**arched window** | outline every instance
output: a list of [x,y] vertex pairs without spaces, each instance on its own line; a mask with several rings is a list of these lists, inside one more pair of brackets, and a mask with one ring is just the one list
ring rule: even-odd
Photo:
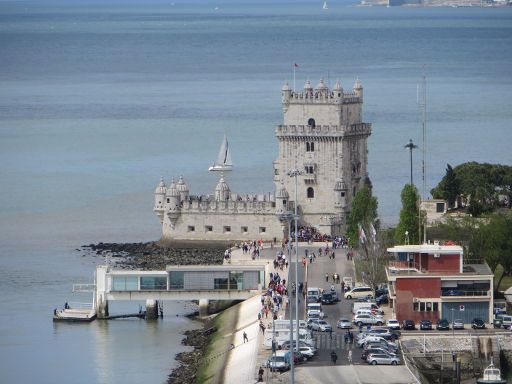
[[312,118],[311,117],[308,121],[308,125],[314,128],[316,124],[315,125],[315,120]]
[[310,152],[310,143],[308,142],[306,142],[306,152]]
[[311,142],[310,145],[310,151],[313,152],[315,151],[314,144],[314,142]]
[[310,188],[307,188],[307,198],[314,198],[314,189],[312,187],[308,187]]

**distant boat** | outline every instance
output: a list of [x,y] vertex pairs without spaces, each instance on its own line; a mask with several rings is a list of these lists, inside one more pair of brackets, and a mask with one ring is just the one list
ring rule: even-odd
[[324,10],[328,10],[328,8],[327,1],[324,1],[322,9]]
[[507,381],[501,378],[501,374],[500,370],[496,367],[494,365],[492,361],[491,360],[491,364],[485,369],[483,373],[483,377],[477,380],[477,384],[503,384],[507,383]]
[[209,171],[231,171],[233,166],[229,149],[229,144],[226,135],[224,135],[223,141],[222,141],[216,161],[209,167]]

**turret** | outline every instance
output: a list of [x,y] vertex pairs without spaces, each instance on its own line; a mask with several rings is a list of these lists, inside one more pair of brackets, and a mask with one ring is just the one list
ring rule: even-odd
[[178,201],[182,202],[184,201],[188,198],[189,194],[189,190],[188,187],[183,178],[184,177],[180,175],[180,177],[176,186],[177,192],[178,190],[180,200]]
[[353,91],[355,92],[358,97],[362,99],[363,97],[363,88],[361,83],[358,77],[355,82],[353,87]]
[[291,95],[291,90],[289,86],[287,81],[286,81],[283,86],[282,89],[282,103],[288,103],[290,99]]
[[339,102],[343,100],[343,89],[341,84],[339,80],[337,80],[333,89],[334,98],[336,102]]
[[314,90],[318,93],[319,97],[320,95],[327,96],[328,90],[328,89],[322,77]]
[[313,91],[313,88],[309,79],[307,80],[306,81],[304,87],[304,91],[308,92],[308,93]]
[[162,175],[159,185],[156,187],[154,195],[155,200],[154,201],[154,210],[159,218],[161,223],[163,223],[164,211],[165,198],[166,190],[166,186],[164,182],[163,176]]
[[347,187],[343,179],[344,178],[339,178],[336,182],[334,188],[335,199],[334,200],[335,204],[335,208],[342,209],[346,207],[346,203]]
[[166,199],[165,204],[165,211],[170,220],[172,228],[174,226],[180,214],[180,194],[177,189],[173,179],[171,183],[167,189],[165,199]]
[[276,214],[280,214],[284,212],[288,211],[288,204],[289,194],[286,189],[283,182],[281,180],[281,185],[279,189],[276,192],[275,198],[276,202]]
[[230,195],[230,190],[228,185],[225,181],[222,173],[220,179],[215,189],[215,200],[220,201],[226,201],[229,199]]

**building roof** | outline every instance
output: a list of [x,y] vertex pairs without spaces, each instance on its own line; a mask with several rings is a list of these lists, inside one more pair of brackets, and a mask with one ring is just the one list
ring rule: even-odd
[[463,254],[463,247],[456,245],[447,245],[427,244],[423,244],[419,245],[415,244],[416,245],[397,245],[391,248],[388,248],[387,251],[393,253],[416,253],[439,254],[457,254],[455,253]]

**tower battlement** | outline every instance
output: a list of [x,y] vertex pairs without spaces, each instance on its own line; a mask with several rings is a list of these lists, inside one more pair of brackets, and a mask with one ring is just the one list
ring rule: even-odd
[[276,137],[298,137],[303,136],[321,138],[343,137],[357,135],[371,135],[371,123],[356,123],[349,126],[327,125],[318,126],[304,125],[277,125],[275,132]]

